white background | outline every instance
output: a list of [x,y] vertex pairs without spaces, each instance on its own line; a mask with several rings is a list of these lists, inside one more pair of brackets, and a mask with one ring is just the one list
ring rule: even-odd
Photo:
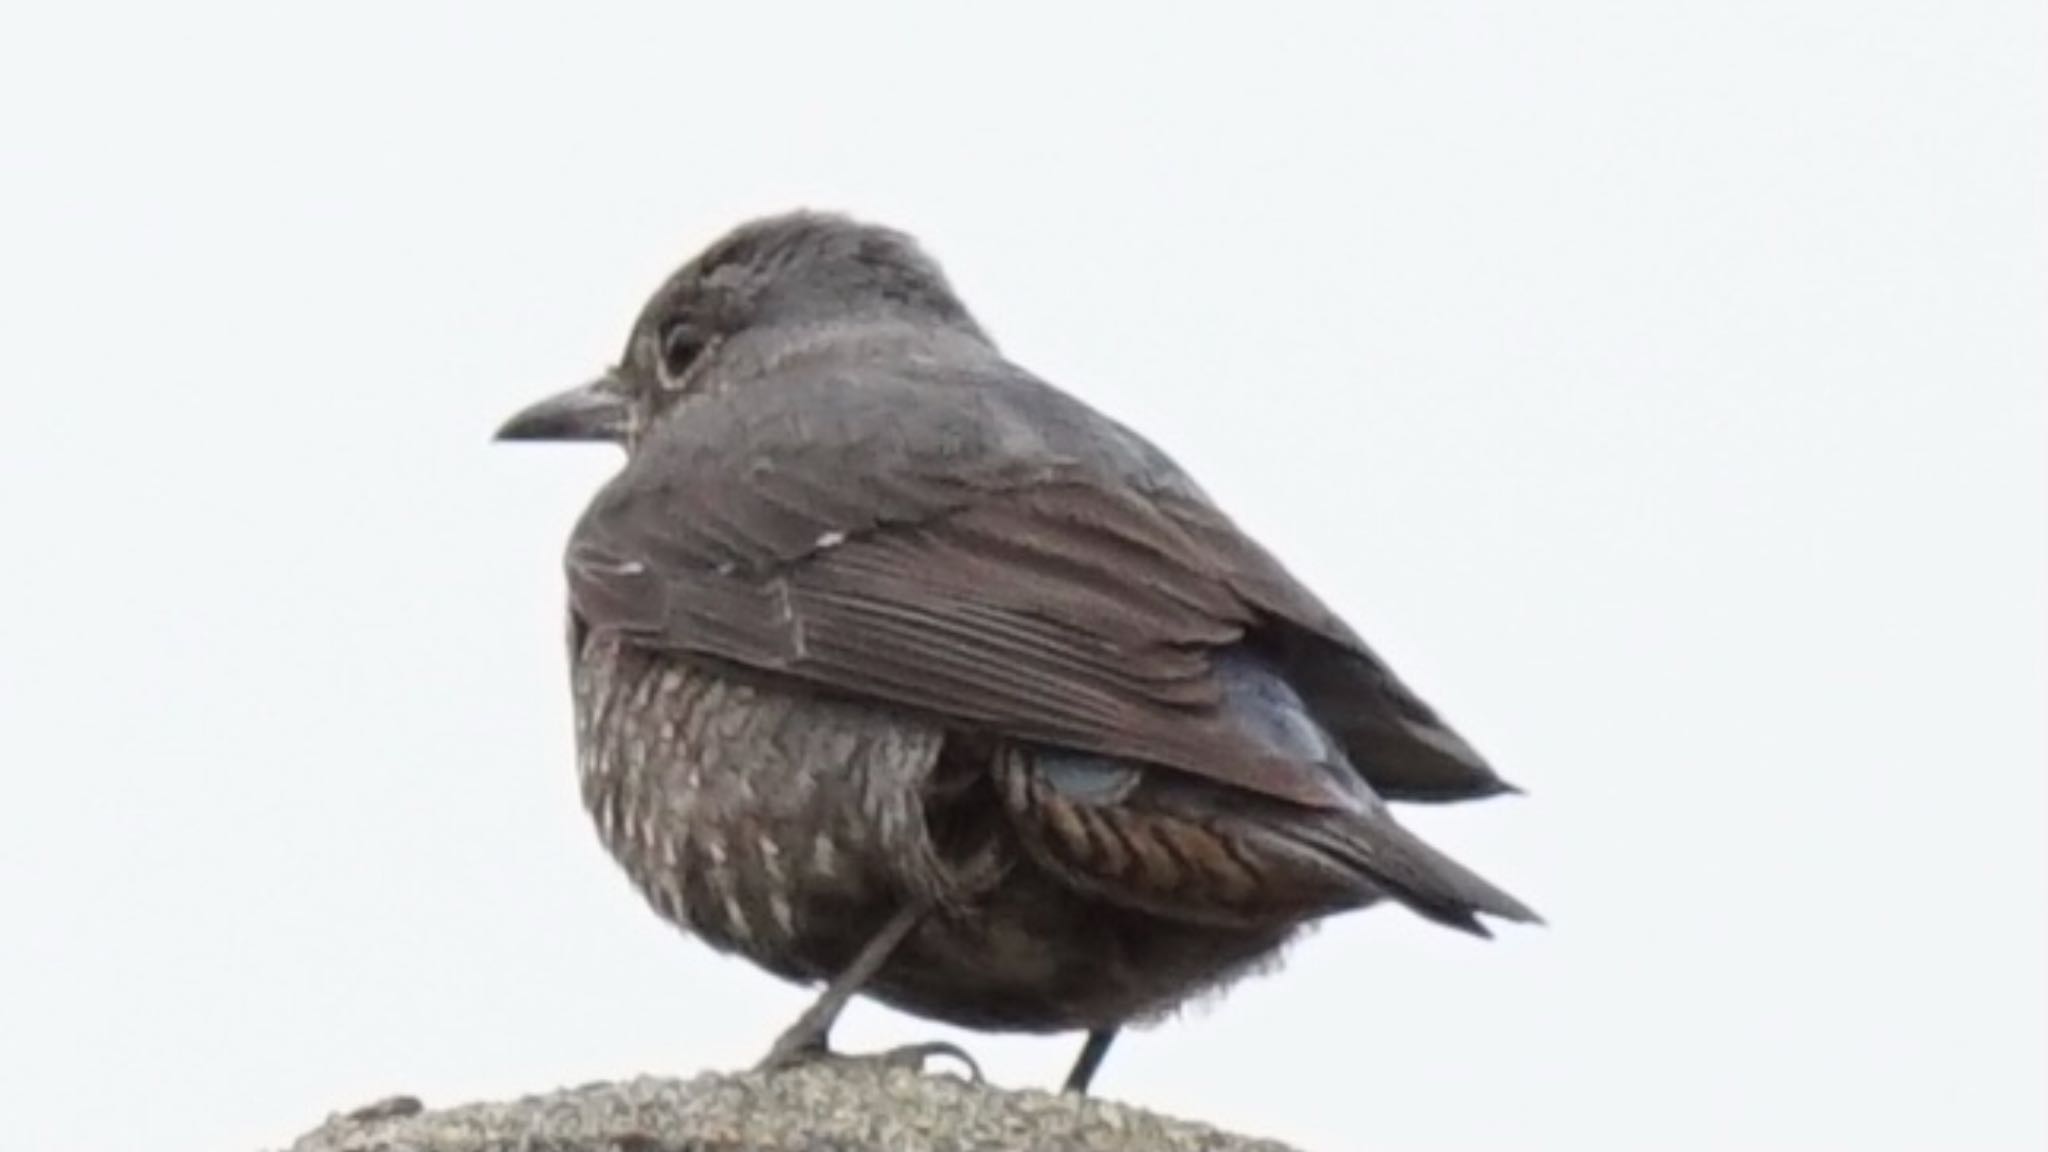
[[[1482,945],[1390,911],[1330,922],[1279,973],[1119,1046],[1098,1084],[1104,1094],[1322,1148],[2039,1148],[2046,1142],[2044,768],[2048,514],[2044,458],[2044,26],[2040,4],[1334,5],[1219,16],[1190,5],[900,9],[857,16],[754,6],[338,5],[9,5],[0,43],[0,1104],[8,1149],[228,1149],[280,1144],[330,1111],[403,1089],[438,1105],[648,1071],[686,1073],[753,1060],[806,996],[678,936],[647,911],[601,852],[574,794],[557,557],[571,519],[616,457],[486,443],[503,415],[614,357],[641,297],[693,250],[744,217],[801,205],[846,209],[918,233],[1013,356],[1159,439],[1532,796],[1412,817],[1432,838],[1536,904],[1553,924]],[[1001,1083],[1055,1084],[1077,1039],[967,1038]],[[840,1037],[852,1049],[932,1036],[935,1027],[862,1006]]]

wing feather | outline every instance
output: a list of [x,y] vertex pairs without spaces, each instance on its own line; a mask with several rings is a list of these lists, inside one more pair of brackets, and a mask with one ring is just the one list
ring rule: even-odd
[[1213,654],[1237,643],[1293,644],[1340,740],[1360,685],[1383,694],[1374,660],[1346,627],[1199,496],[1199,492],[1142,442],[1105,436],[1078,404],[1010,370],[986,386],[900,372],[808,372],[697,400],[659,426],[578,523],[567,563],[573,607],[591,628],[619,630],[641,644],[735,663],[842,693],[1023,739],[1162,765],[1227,785],[1322,808],[1348,803],[1326,766],[1290,760],[1223,718]]

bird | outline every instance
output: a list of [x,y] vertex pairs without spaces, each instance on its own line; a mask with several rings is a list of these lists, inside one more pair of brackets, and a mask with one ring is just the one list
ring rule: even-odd
[[[1397,823],[1390,804],[1459,802],[1519,792],[1159,446],[1006,357],[916,238],[880,223],[808,208],[744,221],[698,252],[658,287],[632,324],[621,356],[592,381],[518,410],[496,440],[612,443],[625,459],[574,523],[563,560],[579,792],[603,845],[657,914],[713,948],[820,993],[760,1061],[767,1070],[831,1058],[830,1029],[855,996],[971,1031],[1086,1034],[1064,1089],[1086,1094],[1117,1035],[1272,966],[1292,939],[1324,918],[1390,902],[1449,929],[1490,936],[1485,919],[1541,924],[1536,911]],[[958,1047],[934,1042],[874,1056],[917,1063]]]

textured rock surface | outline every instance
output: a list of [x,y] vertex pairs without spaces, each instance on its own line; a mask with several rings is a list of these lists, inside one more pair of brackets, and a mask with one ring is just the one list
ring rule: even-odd
[[704,1075],[687,1081],[647,1078],[581,1087],[512,1101],[425,1111],[416,1101],[396,1097],[334,1118],[296,1142],[290,1152],[1016,1152],[1039,1149],[1107,1152],[1292,1152],[1282,1144],[1239,1137],[1109,1102],[973,1085],[957,1078],[870,1066],[813,1067],[779,1074]]

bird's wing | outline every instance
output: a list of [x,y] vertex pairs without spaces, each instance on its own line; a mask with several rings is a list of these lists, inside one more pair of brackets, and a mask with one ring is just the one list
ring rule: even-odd
[[1285,667],[1289,680],[1375,790],[1387,800],[1438,802],[1478,799],[1516,790],[1424,700],[1404,684],[1387,663],[1258,543],[1247,536],[1206,500],[1165,493],[1156,503],[1163,513],[1207,551],[1228,558],[1226,580],[1233,591],[1276,623],[1268,632],[1269,655]]
[[1096,456],[1092,440],[1019,415],[1002,392],[902,374],[804,373],[697,400],[658,427],[580,521],[567,556],[572,605],[590,627],[619,630],[639,643],[707,657],[1027,740],[1168,766],[1232,786],[1316,807],[1346,806],[1354,793],[1325,766],[1282,755],[1225,716],[1211,652],[1242,640],[1274,608],[1339,632],[1325,641],[1343,651],[1348,634],[1240,534],[1184,509],[1177,512]]

